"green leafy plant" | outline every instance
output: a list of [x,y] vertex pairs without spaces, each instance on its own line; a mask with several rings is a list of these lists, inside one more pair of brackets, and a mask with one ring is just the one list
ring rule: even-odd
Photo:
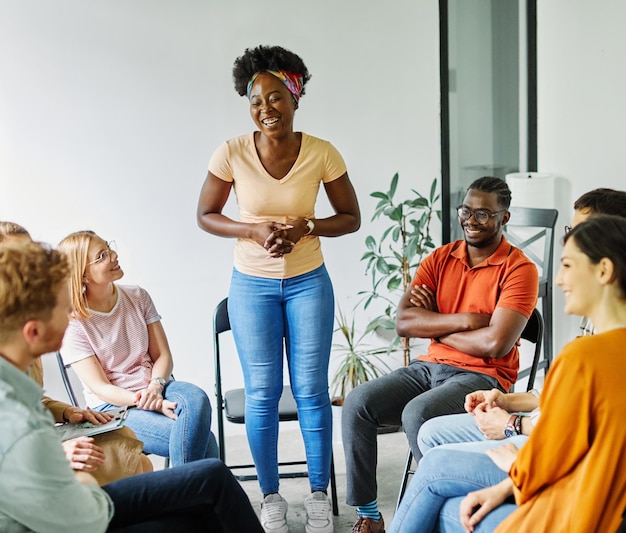
[[331,386],[334,403],[341,403],[349,391],[361,383],[376,378],[390,370],[389,366],[380,356],[388,353],[388,347],[380,347],[376,348],[364,343],[365,333],[358,336],[355,330],[354,317],[349,320],[339,307],[336,316],[337,326],[336,330],[342,333],[345,344],[333,344],[333,353],[338,354],[341,359],[340,364],[334,375]]
[[441,220],[441,210],[435,210],[434,205],[439,199],[437,192],[437,179],[433,179],[428,198],[412,188],[413,197],[395,202],[394,198],[400,176],[396,173],[393,177],[388,192],[374,192],[370,195],[379,200],[371,220],[385,218],[388,224],[378,239],[369,234],[365,242],[367,250],[360,259],[366,262],[366,273],[370,276],[371,288],[366,291],[360,291],[362,305],[365,310],[374,302],[381,302],[384,307],[383,312],[370,321],[366,329],[366,334],[373,331],[389,331],[393,335],[390,350],[402,343],[405,365],[410,361],[410,343],[408,338],[401,339],[395,333],[395,328],[398,302],[410,285],[412,277],[422,260],[435,246],[431,234],[431,222],[434,214]]

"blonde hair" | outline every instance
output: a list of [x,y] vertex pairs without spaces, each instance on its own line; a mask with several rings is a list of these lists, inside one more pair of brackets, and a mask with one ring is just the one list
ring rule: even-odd
[[84,230],[70,234],[59,243],[58,248],[67,255],[70,265],[70,282],[71,300],[74,318],[88,318],[92,315],[88,312],[86,293],[84,289],[84,276],[88,261],[88,252],[92,239],[98,237],[92,230]]
[[23,236],[28,238],[32,240],[30,235],[28,231],[22,226],[16,223],[8,221],[0,221],[0,243],[6,240],[10,237],[15,236]]
[[0,343],[6,342],[29,320],[49,321],[57,304],[57,296],[62,286],[68,279],[70,270],[66,256],[58,250],[50,249],[40,243],[25,243],[20,246],[0,246]]

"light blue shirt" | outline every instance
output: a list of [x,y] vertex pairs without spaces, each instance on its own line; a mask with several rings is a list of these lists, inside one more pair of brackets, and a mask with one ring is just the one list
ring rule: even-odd
[[41,403],[43,390],[26,374],[0,356],[0,532],[7,533],[39,532],[44,533],[105,532],[113,514],[113,504],[108,495],[97,486],[83,484],[77,481],[65,455],[51,415]]

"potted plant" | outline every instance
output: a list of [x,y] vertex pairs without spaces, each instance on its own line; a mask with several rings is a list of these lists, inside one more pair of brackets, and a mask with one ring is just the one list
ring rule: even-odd
[[[358,292],[362,297],[355,308],[362,304],[364,311],[374,302],[381,302],[384,306],[383,312],[370,321],[363,334],[356,334],[354,316],[349,320],[339,308],[336,319],[338,326],[335,332],[341,332],[344,342],[333,344],[333,354],[339,354],[341,360],[331,382],[333,403],[340,406],[349,390],[364,382],[375,378],[391,370],[382,357],[399,350],[403,351],[404,364],[408,364],[410,357],[409,339],[400,339],[395,333],[395,325],[398,302],[410,284],[411,276],[423,258],[435,247],[430,230],[433,214],[441,219],[441,212],[433,208],[438,199],[436,178],[431,184],[429,196],[425,197],[413,189],[411,198],[394,203],[399,177],[397,173],[393,176],[388,192],[371,192],[371,196],[379,199],[372,221],[384,216],[389,223],[378,240],[370,234],[365,241],[367,250],[361,259],[366,262],[366,272],[370,277],[372,286],[370,290]],[[383,346],[373,347],[364,340],[375,332],[391,334],[391,340]]]
[[395,333],[397,306],[400,299],[407,290],[417,267],[425,256],[429,254],[435,247],[431,234],[431,222],[434,214],[441,220],[441,210],[435,210],[434,205],[439,199],[436,178],[432,181],[428,198],[412,188],[413,196],[396,202],[394,198],[397,190],[399,176],[397,172],[393,177],[388,192],[373,192],[370,196],[380,199],[371,220],[384,217],[388,223],[378,240],[373,235],[368,235],[365,242],[367,250],[360,260],[366,261],[366,273],[370,275],[371,285],[369,290],[360,292],[363,308],[367,309],[374,302],[382,303],[384,307],[383,311],[369,322],[365,332],[391,333],[391,349],[402,343],[405,366],[410,362],[410,342],[408,338],[399,338]]
[[335,331],[342,332],[344,344],[333,344],[333,352],[341,358],[339,366],[334,375],[331,385],[332,395],[332,404],[341,406],[345,397],[350,390],[361,383],[378,377],[390,369],[386,362],[382,360],[380,356],[388,353],[388,347],[372,347],[364,342],[367,333],[357,336],[354,323],[354,317],[349,321],[340,308],[338,308],[336,319],[338,327]]

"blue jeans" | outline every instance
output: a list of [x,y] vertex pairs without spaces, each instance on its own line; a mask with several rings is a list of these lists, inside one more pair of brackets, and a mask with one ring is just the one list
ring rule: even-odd
[[459,443],[462,450],[480,452],[490,448],[498,447],[506,443],[513,443],[519,448],[527,441],[528,436],[522,435],[500,440],[489,440],[480,432],[473,416],[467,413],[437,417],[426,421],[422,426],[418,434],[418,446],[423,455],[432,448],[439,446],[444,446],[449,449],[455,449]]
[[108,531],[119,533],[163,533],[181,532],[242,533],[264,533],[247,496],[228,468],[218,459],[207,459],[173,468],[129,477],[101,487],[113,500],[115,511]]
[[[423,456],[389,528],[387,533],[402,533],[463,532],[459,519],[459,505],[467,493],[494,485],[506,478],[507,474],[498,468],[486,454],[443,447],[436,447]],[[490,513],[485,517],[476,531],[492,531],[502,520],[516,509],[515,504],[504,504]]]
[[[205,392],[200,388],[190,383],[179,381],[170,381],[164,390],[164,398],[178,404],[175,412],[178,418],[173,420],[159,412],[137,409],[130,409],[126,423],[144,444],[144,452],[170,458],[173,467],[201,459],[219,456],[218,447],[215,437],[211,431],[211,405]],[[113,408],[112,404],[103,404],[93,409],[101,411]]]
[[326,490],[329,482],[332,447],[332,418],[328,387],[328,371],[334,319],[334,296],[331,282],[325,267],[321,266],[310,273],[286,279],[273,279],[250,276],[233,270],[228,303],[228,309],[233,334],[243,371],[246,394],[245,420],[248,439],[263,495],[278,492],[279,486],[277,447],[278,441],[278,404],[283,388],[283,344],[286,355],[291,387],[296,404],[308,462],[309,481],[313,490]]
[[[438,528],[437,533],[465,533],[459,518],[460,506],[464,496],[449,499],[441,509]],[[497,508],[491,511],[474,529],[474,533],[491,533],[511,514],[518,508],[514,503],[504,503]]]

